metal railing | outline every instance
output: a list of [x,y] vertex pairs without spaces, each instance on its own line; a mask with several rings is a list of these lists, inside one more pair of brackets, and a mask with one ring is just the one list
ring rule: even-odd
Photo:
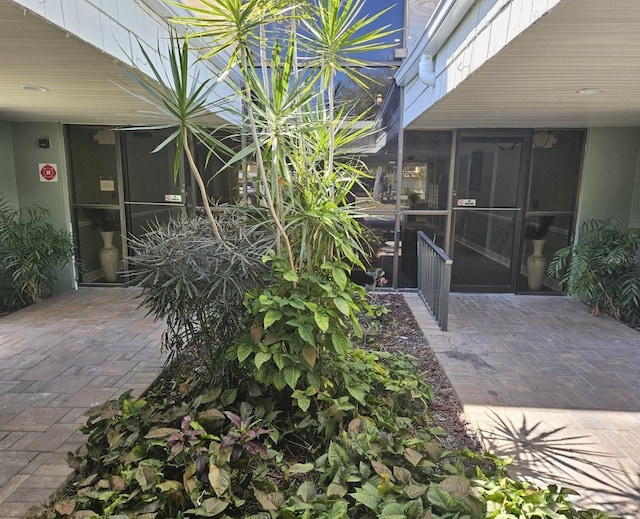
[[420,296],[442,331],[446,331],[448,323],[448,312],[452,261],[439,246],[426,236],[424,232],[418,231],[418,292]]

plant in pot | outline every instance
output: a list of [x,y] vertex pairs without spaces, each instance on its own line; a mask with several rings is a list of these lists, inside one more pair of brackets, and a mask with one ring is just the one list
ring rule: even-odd
[[100,230],[102,237],[103,245],[99,252],[100,263],[102,268],[105,280],[109,282],[115,282],[118,278],[118,268],[120,260],[120,251],[113,244],[114,233],[120,229],[120,215],[118,210],[114,209],[105,209],[97,208],[84,208],[83,211],[92,224]]
[[527,220],[525,227],[525,237],[532,242],[533,248],[533,253],[527,259],[527,270],[528,286],[529,290],[538,290],[541,288],[548,262],[543,253],[544,245],[546,241],[546,236],[555,220],[554,216],[545,215],[538,217],[537,221],[533,220]]

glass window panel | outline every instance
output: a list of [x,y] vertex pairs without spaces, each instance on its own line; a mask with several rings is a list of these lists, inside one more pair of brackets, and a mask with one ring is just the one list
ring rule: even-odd
[[522,141],[521,137],[479,137],[475,136],[461,139],[458,155],[456,194],[458,199],[468,199],[475,200],[476,207],[515,207],[517,203],[517,191],[521,161]]
[[461,210],[454,213],[454,233],[452,279],[452,285],[473,286],[488,286],[505,287],[510,286],[511,262],[514,234],[513,233],[516,211],[499,211]]
[[[79,272],[79,281],[85,283],[96,283],[107,282],[104,278],[99,255],[104,243],[99,222],[100,217],[96,212],[103,211],[117,211],[111,210],[92,208],[90,213],[81,208],[74,209],[76,221],[76,231],[75,236],[77,244],[77,253],[80,265]],[[120,254],[120,258],[122,258],[122,241],[120,230],[113,231],[112,245],[118,249]],[[120,283],[124,281],[120,276],[117,281]],[[121,262],[118,269],[120,272],[123,267]],[[92,219],[87,215],[92,214]],[[115,222],[116,227],[119,222]]]
[[406,132],[404,142],[404,161],[402,170],[401,201],[401,206],[406,209],[446,209],[448,205],[448,190],[452,132]]
[[166,132],[137,130],[124,132],[125,146],[125,161],[127,173],[127,201],[163,203],[166,195],[181,195],[179,180],[173,176],[175,146],[169,145],[154,153],[155,148],[162,143],[169,134]]
[[119,204],[117,175],[116,132],[108,129],[98,127],[68,126],[68,146],[73,178],[72,190],[75,204]]
[[393,267],[395,231],[395,215],[391,214],[378,214],[376,215],[368,215],[360,221],[363,231],[363,235],[372,248],[370,256],[364,259],[366,270],[354,269],[352,273],[352,278],[354,282],[363,285],[370,285],[374,279],[365,272],[369,271],[374,271],[377,269],[384,271],[384,277],[386,281],[385,287],[391,287],[393,284]]
[[169,217],[179,218],[185,209],[181,206],[177,206],[173,207],[165,205],[156,205],[146,204],[144,205],[128,205],[129,213],[129,233],[137,237],[143,236],[149,228],[149,222],[158,222],[162,223],[168,221]]
[[539,211],[574,211],[583,146],[584,132],[573,130],[554,130],[552,131],[535,131],[533,135],[533,145],[532,164],[528,210]]

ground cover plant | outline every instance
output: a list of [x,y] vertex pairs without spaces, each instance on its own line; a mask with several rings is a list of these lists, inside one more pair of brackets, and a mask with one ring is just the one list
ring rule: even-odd
[[[269,392],[252,380],[213,386],[208,382],[208,369],[199,362],[198,355],[183,350],[181,358],[142,399],[134,400],[127,395],[92,411],[84,430],[88,433],[87,447],[69,458],[80,471],[71,485],[48,507],[33,512],[32,517],[265,517],[471,517],[534,517],[605,518],[596,511],[580,511],[570,503],[571,491],[557,488],[541,489],[509,478],[499,460],[480,454],[474,441],[456,415],[460,407],[445,378],[432,372],[439,368],[433,359],[425,362],[430,353],[401,296],[376,296],[386,313],[361,321],[367,333],[367,350],[355,348],[348,358],[360,380],[369,383],[363,405],[346,391],[331,391],[331,400],[310,395],[311,405],[306,411],[296,406],[289,390]],[[402,353],[408,343],[422,345],[420,362]],[[425,381],[433,381],[435,393]]]
[[[434,391],[421,375],[416,359],[400,352],[372,348],[372,332],[390,310],[349,279],[353,265],[365,270],[366,247],[355,209],[347,202],[350,191],[368,172],[348,154],[349,146],[370,131],[335,98],[335,78],[339,72],[357,81],[364,63],[357,56],[377,47],[385,29],[367,30],[372,18],[361,15],[362,0],[310,0],[294,4],[279,0],[203,0],[194,17],[175,20],[187,27],[187,38],[171,40],[171,72],[167,79],[157,70],[154,84],[134,74],[142,90],[140,95],[174,123],[175,133],[164,145],[175,144],[179,154],[185,153],[194,178],[203,189],[191,154],[192,141],[199,141],[214,153],[231,154],[227,167],[249,158],[257,165],[256,211],[229,221],[266,238],[265,250],[260,253],[261,273],[253,276],[254,256],[240,241],[225,239],[225,223],[214,214],[203,190],[207,228],[187,222],[156,228],[137,245],[144,298],[158,317],[171,320],[167,345],[176,349],[176,362],[188,353],[195,356],[140,400],[126,395],[93,411],[84,429],[88,436],[86,449],[69,457],[79,474],[64,496],[39,513],[39,517],[136,517],[145,518],[206,517],[233,518],[416,518],[603,518],[598,512],[577,510],[567,498],[570,492],[559,488],[540,489],[508,479],[498,459],[442,442],[443,430],[428,409],[434,405]],[[193,39],[209,48],[208,56],[226,54],[244,79],[235,93],[242,98],[247,145],[236,153],[196,122],[205,109],[208,83],[192,84],[188,74],[189,44]],[[217,319],[227,319],[219,304],[230,286],[243,287],[233,292],[234,332],[211,338]],[[168,255],[157,255],[157,244],[173,240],[186,244],[182,257],[179,246]],[[200,356],[203,345],[225,362],[207,363]]]

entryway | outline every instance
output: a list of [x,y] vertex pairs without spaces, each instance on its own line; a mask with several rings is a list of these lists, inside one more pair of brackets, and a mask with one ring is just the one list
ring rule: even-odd
[[489,131],[458,131],[455,149],[455,174],[451,196],[452,222],[447,251],[453,260],[451,287],[453,291],[476,292],[552,292],[561,290],[559,284],[545,275],[546,268],[555,251],[569,244],[572,234],[582,149],[582,131],[533,131],[529,130]]
[[67,126],[66,130],[71,186],[72,205],[80,264],[79,281],[83,284],[123,284],[127,279],[121,275],[126,269],[127,244],[125,236],[140,236],[150,221],[161,221],[184,210],[186,205],[183,174],[174,175],[174,161],[170,146],[154,152],[168,135],[166,132],[138,131],[120,132],[108,127],[80,126]]

